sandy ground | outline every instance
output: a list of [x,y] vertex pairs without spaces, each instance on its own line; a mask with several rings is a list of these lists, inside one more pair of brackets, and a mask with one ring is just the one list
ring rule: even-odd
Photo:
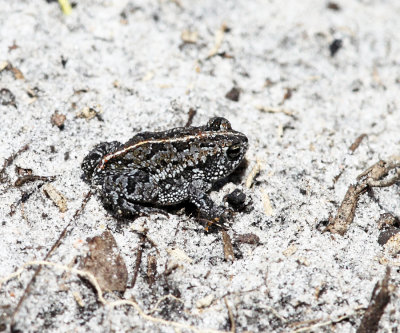
[[[400,185],[374,189],[360,196],[353,221],[344,235],[323,232],[330,216],[334,217],[350,184],[354,184],[358,175],[373,164],[399,154],[400,113],[399,106],[400,3],[394,0],[336,1],[231,1],[76,1],[70,16],[64,15],[57,2],[0,0],[0,86],[1,92],[0,115],[0,168],[9,157],[28,144],[3,171],[0,193],[0,330],[9,330],[12,322],[13,332],[48,332],[209,331],[289,332],[293,331],[356,332],[377,282],[383,279],[387,265],[391,266],[391,298],[380,321],[378,330],[396,332],[400,326],[400,293],[395,289],[398,279],[399,256],[378,243],[378,220],[383,213],[400,216]],[[236,188],[247,194],[247,209],[236,214],[227,233],[233,245],[234,261],[224,249],[222,232],[206,232],[195,216],[178,210],[167,217],[158,214],[122,223],[111,217],[94,195],[78,217],[74,217],[90,187],[81,180],[80,161],[97,142],[117,140],[124,142],[137,132],[163,130],[187,124],[189,109],[196,110],[192,125],[204,125],[211,116],[223,116],[231,121],[232,127],[248,135],[247,169],[210,194],[217,203]],[[38,266],[28,266],[16,277],[4,280],[28,262],[43,259],[68,224],[67,233],[47,261],[78,269],[88,250],[87,239],[111,231],[128,272],[128,288],[123,292],[106,292],[103,303],[124,299],[132,301],[126,305],[101,304],[92,283],[61,267],[44,267],[17,309],[17,305]],[[67,209],[58,207],[43,191],[49,184],[65,198]],[[53,183],[42,177],[16,187],[17,177],[31,173],[36,176],[55,177]],[[143,251],[135,286],[129,287],[134,275],[138,249]],[[67,116],[61,130],[50,117],[56,113]],[[241,91],[238,102],[224,96],[235,86]],[[332,57],[330,47],[336,38],[343,44]],[[366,135],[354,151],[348,149],[362,133]],[[95,113],[93,119],[83,113],[90,109]],[[258,167],[257,176],[246,186]],[[147,239],[140,235],[147,228]]]

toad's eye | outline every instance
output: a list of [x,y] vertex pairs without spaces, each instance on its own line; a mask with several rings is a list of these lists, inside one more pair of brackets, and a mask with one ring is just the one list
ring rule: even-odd
[[230,122],[226,119],[222,117],[214,117],[209,120],[206,126],[209,130],[218,131],[224,131],[231,130],[231,126]]
[[241,149],[239,144],[235,144],[235,145],[230,146],[227,151],[227,154],[228,158],[232,160],[235,159],[240,156]]

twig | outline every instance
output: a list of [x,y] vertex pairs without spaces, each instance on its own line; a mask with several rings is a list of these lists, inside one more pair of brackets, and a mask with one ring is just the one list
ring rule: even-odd
[[137,277],[139,271],[142,258],[144,244],[146,239],[147,229],[145,229],[145,231],[141,234],[138,247],[135,264],[134,274],[133,275],[131,284],[130,288],[133,288],[135,285]]
[[363,318],[359,327],[356,332],[359,333],[374,333],[378,331],[379,323],[381,316],[382,316],[387,305],[390,301],[390,294],[389,285],[390,273],[390,269],[391,268],[387,267],[384,279],[381,282],[377,282],[373,290],[370,303],[367,309],[364,314]]
[[206,59],[208,59],[212,57],[217,54],[222,44],[222,42],[224,38],[225,33],[228,29],[225,23],[223,23],[220,28],[219,28],[215,34],[215,43],[213,47],[210,51]]
[[[355,139],[355,140],[349,148],[349,150],[353,153],[359,146],[364,138],[367,137],[367,134],[363,133]],[[339,179],[342,175],[345,169],[346,168],[342,168],[338,174],[333,178],[333,184],[335,184]]]
[[260,173],[261,169],[261,162],[257,157],[256,162],[256,163],[253,168],[250,172],[246,180],[245,184],[246,188],[250,188],[251,187],[256,176]]
[[67,15],[71,14],[72,8],[72,7],[68,0],[58,0],[60,6],[62,11],[65,15]]
[[5,160],[3,164],[3,166],[0,171],[0,182],[3,182],[6,177],[3,177],[3,175],[5,171],[5,169],[13,163],[13,162],[21,153],[26,151],[27,149],[28,151],[29,146],[30,145],[26,144],[16,152],[6,159]]
[[337,182],[342,175],[345,169],[343,168],[333,179],[332,181],[334,185],[336,182]]
[[147,280],[150,287],[155,283],[156,276],[157,272],[157,260],[156,256],[149,254],[147,257]]
[[230,308],[226,297],[224,297],[224,301],[227,308],[230,322],[230,326],[231,326],[230,332],[235,333],[236,331],[236,326],[233,314],[231,308]]
[[141,236],[143,235],[146,239],[155,249],[158,255],[159,254],[160,254],[157,243],[153,240],[147,235],[147,231],[145,232],[143,231],[147,230],[143,228],[142,230],[136,230],[132,228],[132,231]]
[[364,133],[362,134],[356,138],[356,139],[349,148],[350,151],[353,152],[357,149],[362,141],[362,140],[368,135]]
[[293,111],[286,109],[273,107],[263,106],[256,106],[257,109],[262,112],[271,113],[282,113],[293,118],[294,119],[296,119],[296,117]]
[[233,248],[230,236],[228,234],[225,230],[221,229],[221,230],[223,245],[224,256],[226,261],[231,261],[232,263],[235,259]]
[[[91,189],[86,195],[83,200],[81,207],[76,211],[72,218],[67,224],[56,241],[47,253],[43,260],[45,262],[60,245],[63,239],[67,235],[68,231],[71,232],[73,228],[72,224],[77,218],[81,213],[92,195]],[[40,272],[42,268],[41,264],[35,271],[32,278],[27,285],[16,307],[11,315],[11,325],[13,327],[16,314],[18,313],[20,309],[22,304],[27,297],[34,282],[36,278]],[[1,285],[1,279],[0,281],[0,287]]]
[[179,302],[184,303],[181,299],[171,294],[169,294],[160,298],[156,303],[152,310],[149,311],[148,314],[154,313],[154,312],[159,310],[158,305],[163,301],[170,298],[174,300]]
[[197,112],[197,110],[193,108],[190,108],[188,114],[188,119],[186,125],[185,123],[185,127],[188,127],[192,125],[192,123],[193,119]]
[[272,314],[283,322],[287,322],[287,319],[278,313],[277,310],[276,311],[273,307],[266,305],[264,305],[266,309],[270,311]]
[[28,175],[24,175],[26,176],[22,176],[17,179],[14,184],[17,187],[19,187],[29,182],[38,181],[36,180],[47,182],[51,182],[55,180],[57,178],[54,176],[46,176]]
[[157,318],[145,313],[139,305],[135,301],[120,299],[120,300],[108,302],[104,297],[104,293],[95,277],[92,273],[63,265],[56,263],[45,261],[32,261],[25,264],[14,273],[7,277],[0,280],[0,287],[4,283],[18,276],[28,267],[40,265],[39,267],[47,266],[62,270],[76,275],[89,281],[94,288],[96,292],[98,299],[101,304],[110,308],[126,305],[132,306],[139,314],[143,319],[163,325],[170,326],[180,329],[188,329],[196,332],[203,333],[207,332],[214,333],[225,333],[227,332],[211,329],[200,329],[194,326],[182,323]]
[[354,185],[350,185],[342,202],[339,208],[335,217],[327,227],[327,231],[328,230],[333,233],[337,233],[343,236],[347,231],[349,226],[352,222],[354,218],[359,196],[362,193],[360,188]]
[[268,216],[272,216],[274,213],[268,193],[266,192],[264,188],[261,188],[262,201],[265,215]]
[[294,330],[293,333],[298,333],[310,331],[314,330],[321,327],[335,324],[352,317],[353,316],[357,314],[357,312],[364,309],[363,307],[357,307],[352,314],[344,315],[339,317],[335,319],[330,319],[330,320],[319,323],[305,327]]
[[[334,219],[332,219],[326,230],[343,235],[345,234],[354,218],[355,212],[360,195],[366,192],[369,188],[378,187],[387,187],[393,185],[398,182],[400,182],[400,161],[393,160],[391,161],[380,161],[361,173],[357,178],[357,183],[354,185],[350,185]],[[384,180],[384,177],[388,176],[389,172],[396,169],[397,169],[394,175],[390,178]]]

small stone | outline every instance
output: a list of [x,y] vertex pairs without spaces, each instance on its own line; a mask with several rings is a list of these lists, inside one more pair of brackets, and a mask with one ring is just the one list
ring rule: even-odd
[[378,228],[381,229],[386,226],[389,226],[400,227],[400,223],[399,218],[389,213],[387,213],[380,215],[378,222]]
[[233,87],[225,96],[226,98],[235,102],[238,102],[240,97],[240,89],[236,87]]
[[205,308],[210,306],[213,301],[215,297],[213,294],[211,294],[201,299],[196,302],[196,307],[199,308]]
[[6,88],[2,88],[0,91],[0,104],[5,105],[11,105],[15,106],[15,96],[10,90]]
[[236,242],[244,243],[248,244],[257,245],[260,243],[260,238],[256,235],[252,233],[248,233],[246,234],[242,234],[237,236],[236,238]]
[[246,196],[241,190],[237,189],[234,190],[234,191],[227,195],[226,199],[231,206],[237,209],[242,209],[244,206],[246,200]]
[[335,55],[339,50],[342,47],[343,43],[341,39],[336,39],[330,44],[329,48],[331,57],[334,57]]
[[390,238],[386,243],[384,246],[386,251],[390,254],[394,256],[395,256],[400,253],[400,233],[397,233],[391,237]]
[[393,227],[389,227],[389,228],[381,232],[378,238],[378,243],[383,246],[384,245],[388,242],[390,238],[400,232],[400,229]]
[[186,43],[192,44],[196,43],[198,38],[198,34],[197,31],[184,30],[183,32],[182,30],[181,37],[182,41]]
[[290,257],[291,256],[296,252],[297,252],[298,249],[296,245],[292,244],[293,245],[290,245],[287,249],[283,251],[283,253],[286,257]]
[[341,9],[341,7],[339,6],[340,5],[334,2],[328,2],[327,7],[327,8],[332,10],[335,11],[340,11]]
[[64,123],[66,119],[66,116],[63,114],[58,113],[58,111],[56,110],[51,117],[51,122],[53,126],[57,126],[60,130],[63,130],[64,128]]

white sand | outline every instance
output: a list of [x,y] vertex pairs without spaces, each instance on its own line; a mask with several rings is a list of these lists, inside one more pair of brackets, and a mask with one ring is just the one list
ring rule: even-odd
[[[147,313],[164,294],[173,293],[182,301],[163,301],[153,316],[203,329],[227,330],[231,327],[224,296],[232,310],[237,332],[287,332],[306,326],[295,323],[312,320],[309,326],[350,314],[350,319],[316,329],[320,331],[355,332],[363,314],[355,309],[368,305],[375,283],[383,278],[385,267],[381,257],[398,264],[400,257],[389,257],[377,241],[379,215],[388,212],[400,216],[399,186],[373,190],[375,199],[366,194],[361,197],[354,220],[344,237],[322,232],[318,225],[335,213],[348,187],[362,171],[379,160],[399,154],[400,113],[399,106],[400,3],[396,1],[340,1],[341,11],[328,10],[325,1],[136,1],[78,1],[70,16],[64,16],[56,2],[0,0],[0,61],[8,61],[23,73],[24,79],[18,81],[10,71],[0,72],[0,89],[7,88],[15,95],[17,107],[0,105],[0,163],[28,142],[29,150],[21,154],[7,170],[9,182],[0,185],[0,278],[11,274],[27,261],[42,259],[81,204],[88,187],[81,179],[80,163],[92,146],[102,141],[125,141],[139,131],[168,129],[186,124],[189,107],[198,109],[193,125],[203,124],[212,116],[224,116],[231,121],[233,127],[249,136],[248,166],[241,185],[227,184],[211,196],[218,202],[238,186],[253,200],[254,211],[236,215],[229,234],[234,241],[238,234],[253,233],[260,238],[260,245],[237,245],[243,256],[232,263],[225,261],[220,233],[206,233],[195,219],[186,215],[150,216],[120,227],[93,196],[72,230],[49,260],[73,267],[75,258],[86,254],[85,239],[102,233],[107,227],[113,232],[132,278],[139,236],[130,229],[145,224],[158,251],[146,244],[136,286],[121,295],[108,295],[108,300],[133,297]],[[75,276],[44,268],[15,318],[16,328],[24,332],[108,332],[149,331],[174,332],[174,328],[144,319],[134,308],[126,306],[111,309],[98,303],[94,290]],[[36,176],[58,176],[53,186],[67,198],[68,210],[64,215],[45,195],[36,182],[17,188],[10,186],[17,178],[15,166],[32,169]],[[0,323],[9,324],[9,318],[33,273],[31,269],[0,288]],[[380,331],[400,327],[400,294],[396,290],[380,322]],[[164,279],[165,264],[174,260],[169,253],[171,248],[178,248],[191,258]],[[103,120],[77,118],[76,113],[85,107],[101,105]],[[151,289],[146,280],[148,254],[156,255],[158,275]],[[260,160],[262,169],[251,189],[244,189],[245,178],[256,163]],[[222,37],[218,52],[227,55],[206,58],[215,45],[215,36],[224,24],[230,29]],[[52,125],[50,119],[56,109],[67,117],[63,131]],[[181,34],[185,29],[197,32],[197,43],[183,45]],[[224,96],[235,85],[242,90],[239,102],[227,100]],[[30,198],[10,216],[10,208],[23,194],[33,192]],[[343,46],[333,58],[328,47],[335,38],[343,40]],[[295,116],[258,111],[258,106],[292,111]],[[362,132],[367,134],[354,154],[347,149]],[[262,195],[269,195],[273,215],[265,215]],[[214,300],[203,309],[196,308],[196,303],[206,297]],[[26,90],[39,88],[38,99],[32,100]],[[293,89],[292,97],[281,104],[287,88]],[[392,283],[398,280],[399,274],[395,265],[392,270]],[[83,307],[79,306],[74,295],[83,298]],[[286,256],[282,253],[290,247],[293,254]],[[335,185],[332,179],[344,170]],[[64,69],[61,57],[68,60]],[[14,41],[18,48],[9,50]]]

